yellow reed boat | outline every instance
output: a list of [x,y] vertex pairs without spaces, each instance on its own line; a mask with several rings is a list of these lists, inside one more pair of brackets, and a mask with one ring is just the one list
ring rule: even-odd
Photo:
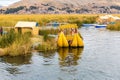
[[65,25],[61,25],[59,28],[59,32],[57,42],[58,47],[84,47],[83,39],[82,38],[79,32],[78,31],[78,26],[75,24],[67,24]]

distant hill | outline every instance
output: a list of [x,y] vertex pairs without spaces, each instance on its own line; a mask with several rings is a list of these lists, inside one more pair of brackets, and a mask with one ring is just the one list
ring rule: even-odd
[[20,1],[15,3],[7,7],[3,7],[0,11],[0,13],[5,14],[36,14],[40,13],[49,14],[71,14],[75,13],[79,14],[88,13],[112,13],[110,14],[116,13],[120,13],[120,0],[22,0]]

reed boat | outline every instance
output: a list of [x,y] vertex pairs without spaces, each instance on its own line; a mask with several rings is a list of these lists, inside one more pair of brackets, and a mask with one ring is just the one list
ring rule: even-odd
[[59,26],[59,30],[57,42],[58,47],[84,47],[83,39],[81,35],[78,31],[78,26],[75,24],[65,24],[67,25],[63,25]]

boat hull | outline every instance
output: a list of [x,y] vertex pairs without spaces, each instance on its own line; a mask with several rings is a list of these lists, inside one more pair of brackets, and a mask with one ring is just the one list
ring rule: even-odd
[[76,33],[73,37],[69,38],[66,36],[65,37],[63,33],[59,33],[61,34],[59,35],[57,43],[58,47],[75,47],[73,48],[78,47],[84,47],[83,39],[80,37],[78,33]]
[[108,25],[96,25],[95,28],[104,28]]

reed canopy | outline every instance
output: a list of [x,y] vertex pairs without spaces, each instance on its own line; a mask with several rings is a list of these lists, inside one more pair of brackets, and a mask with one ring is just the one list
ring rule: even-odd
[[67,24],[59,26],[59,29],[63,29],[72,28],[78,28],[77,24]]

